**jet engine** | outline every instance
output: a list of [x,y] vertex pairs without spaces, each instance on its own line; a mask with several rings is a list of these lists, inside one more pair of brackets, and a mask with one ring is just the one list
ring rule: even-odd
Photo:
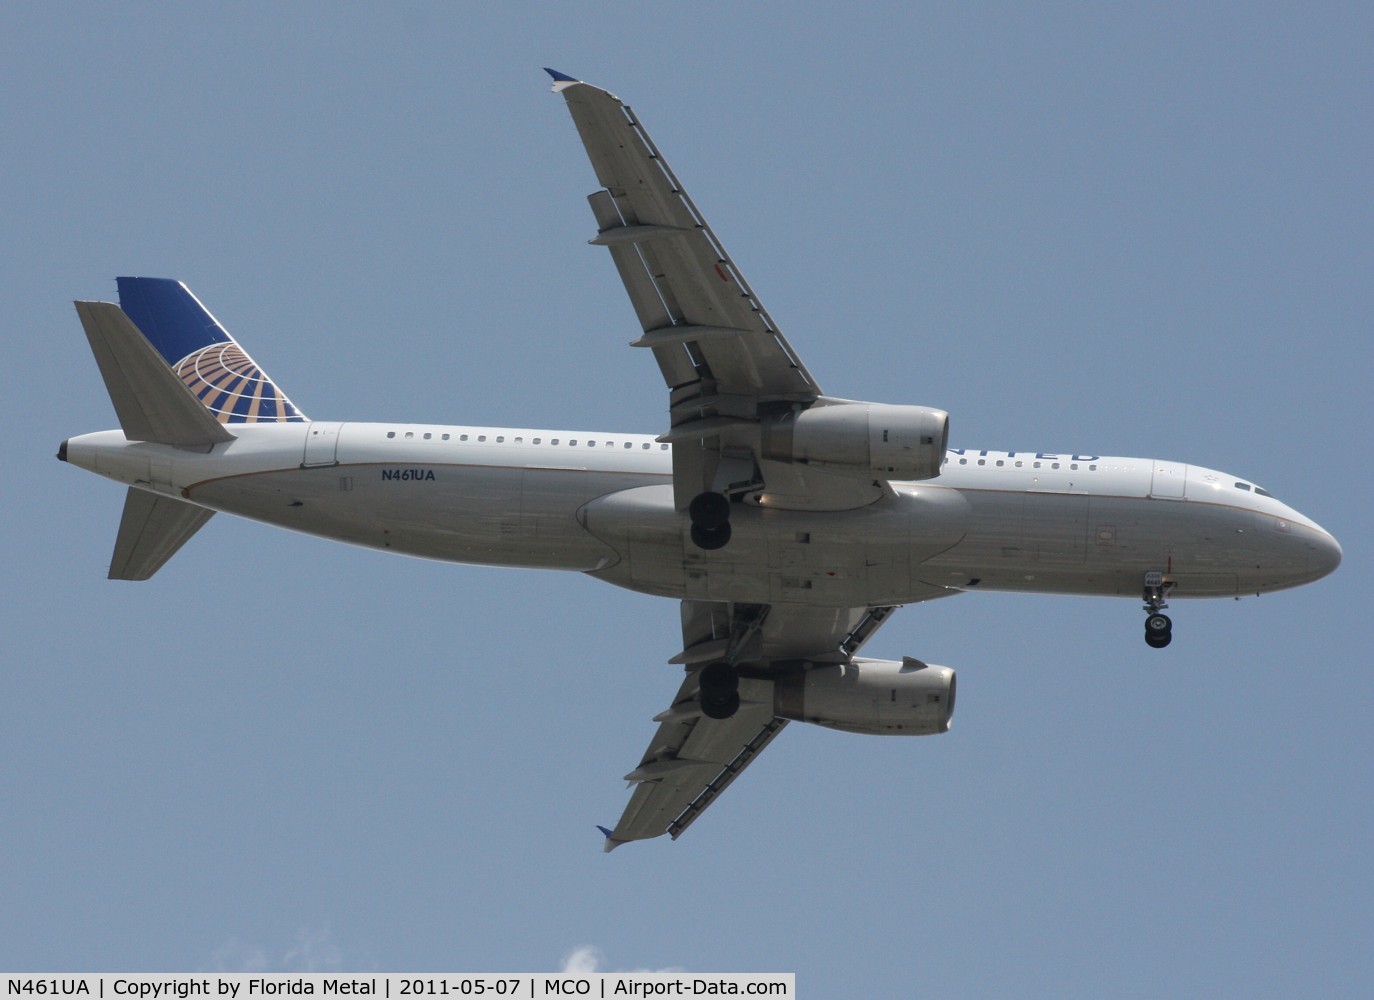
[[774,711],[778,716],[855,733],[921,735],[938,734],[949,730],[954,708],[956,686],[954,670],[906,657],[901,662],[857,657],[846,664],[817,666],[776,679],[774,689]]
[[763,423],[763,458],[814,465],[840,472],[848,472],[868,478],[920,480],[938,477],[948,441],[948,412],[921,406],[846,401],[819,405],[779,416]]

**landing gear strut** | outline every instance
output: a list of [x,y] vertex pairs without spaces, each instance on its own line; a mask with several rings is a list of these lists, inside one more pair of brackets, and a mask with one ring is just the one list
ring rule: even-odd
[[725,494],[713,492],[704,492],[694,497],[689,506],[688,511],[691,522],[691,539],[696,546],[704,550],[714,550],[724,547],[731,538],[730,513],[730,500]]
[[701,670],[698,680],[700,702],[703,714],[712,719],[728,719],[738,711],[741,702],[738,692],[739,677],[734,667],[723,661],[709,664]]
[[1174,586],[1172,582],[1166,582],[1160,571],[1152,571],[1145,574],[1143,593],[1144,606],[1147,616],[1145,623],[1145,642],[1153,648],[1163,648],[1172,641],[1172,620],[1161,611],[1167,607],[1167,596]]

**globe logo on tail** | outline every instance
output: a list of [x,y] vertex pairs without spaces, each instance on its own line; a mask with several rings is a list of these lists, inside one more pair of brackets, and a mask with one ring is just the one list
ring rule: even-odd
[[230,340],[210,344],[185,357],[175,367],[176,373],[221,423],[300,421],[304,418],[289,400],[236,343]]

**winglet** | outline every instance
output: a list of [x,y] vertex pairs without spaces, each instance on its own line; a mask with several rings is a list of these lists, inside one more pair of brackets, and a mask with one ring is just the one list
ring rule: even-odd
[[554,84],[551,92],[558,93],[570,86],[583,82],[568,75],[547,67],[545,67],[545,72],[549,74],[554,80]]
[[603,826],[597,825],[597,829],[605,836],[605,842],[603,848],[603,853],[609,853],[626,841],[614,839],[612,830]]

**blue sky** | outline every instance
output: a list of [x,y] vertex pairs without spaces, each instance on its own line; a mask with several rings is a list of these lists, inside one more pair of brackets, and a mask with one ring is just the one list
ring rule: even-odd
[[[560,968],[795,971],[804,996],[1361,996],[1374,988],[1374,769],[1368,641],[1371,354],[1374,17],[1365,4],[992,5],[589,4],[9,5],[0,16],[2,282],[11,373],[6,383],[0,812],[0,968],[12,970],[544,970]],[[148,584],[105,581],[123,491],[51,458],[62,438],[115,423],[70,300],[113,297],[116,273],[181,277],[310,416],[660,431],[667,401],[607,255],[589,246],[593,176],[545,64],[607,87],[630,101],[788,338],[830,394],[948,408],[956,446],[1156,456],[1224,469],[1257,482],[1330,529],[1346,548],[1338,574],[1304,590],[1237,602],[1176,603],[1173,646],[1147,649],[1136,602],[979,594],[903,611],[869,645],[873,656],[916,655],[960,670],[959,716],[946,737],[872,739],[792,726],[688,835],[602,854],[596,829],[624,807],[623,786],[675,684],[676,606],[579,577],[408,561],[218,517]]]

